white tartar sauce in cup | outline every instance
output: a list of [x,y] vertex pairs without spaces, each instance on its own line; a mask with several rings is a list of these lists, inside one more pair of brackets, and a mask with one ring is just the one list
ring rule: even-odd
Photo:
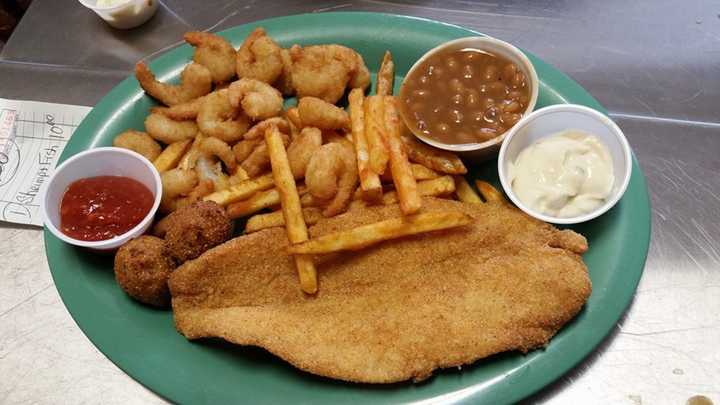
[[607,147],[595,136],[579,130],[569,129],[539,140],[522,150],[515,161],[509,164],[508,175],[513,191],[521,202],[531,208],[544,214],[560,218],[573,217],[591,212],[604,203],[611,193],[614,182],[613,161]]

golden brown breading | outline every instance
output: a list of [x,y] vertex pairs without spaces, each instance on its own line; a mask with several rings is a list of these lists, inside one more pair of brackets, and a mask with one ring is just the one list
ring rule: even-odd
[[141,302],[160,307],[166,307],[170,301],[170,296],[167,284],[168,277],[176,265],[168,254],[162,239],[152,236],[141,236],[124,244],[117,252],[114,261],[114,269],[116,280],[122,289],[131,297]]
[[[428,378],[435,369],[462,365],[507,350],[527,351],[545,345],[558,330],[577,314],[590,295],[591,283],[580,255],[587,245],[583,236],[534,220],[514,208],[498,203],[471,204],[425,197],[423,207],[424,212],[458,210],[476,218],[471,226],[390,241],[356,252],[318,258],[320,287],[316,296],[302,295],[291,259],[285,252],[288,243],[283,228],[273,228],[237,238],[182,266],[171,275],[170,284],[176,328],[188,338],[219,337],[238,344],[261,346],[307,372],[343,380],[370,383],[387,383]],[[313,237],[401,215],[397,205],[353,209],[335,217],[321,220],[309,230]]]
[[231,237],[232,224],[222,207],[211,201],[198,201],[188,206],[183,207],[172,213],[166,221],[165,228],[165,237],[167,248],[172,257],[181,263],[187,260],[194,259],[209,249],[226,241]]
[[288,50],[291,60],[291,81],[298,98],[309,96],[320,98],[332,104],[336,103],[343,95],[347,87],[366,89],[370,82],[370,76],[362,58],[358,53],[351,49],[340,45],[332,44],[330,45],[315,45],[304,47],[295,45]]

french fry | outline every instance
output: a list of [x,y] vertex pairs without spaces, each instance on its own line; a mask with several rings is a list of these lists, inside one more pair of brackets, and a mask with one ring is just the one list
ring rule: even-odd
[[377,85],[376,94],[381,96],[392,95],[394,83],[394,63],[390,52],[389,50],[385,52],[377,77]]
[[290,246],[288,250],[290,254],[322,254],[348,250],[357,250],[388,240],[421,233],[452,228],[469,224],[473,218],[461,212],[433,212],[431,213],[424,213],[390,219],[342,231],[330,233],[308,241]]
[[[420,196],[429,197],[436,197],[448,195],[456,191],[455,184],[451,176],[443,176],[436,179],[427,180],[418,182],[417,185],[418,192]],[[383,194],[382,203],[385,205],[393,204],[398,202],[398,196],[396,191],[391,191]]]
[[389,158],[389,154],[384,140],[384,136],[383,97],[375,95],[366,97],[364,103],[364,119],[365,133],[368,145],[369,157],[369,166],[371,170],[379,175],[385,173]]
[[[285,223],[282,211],[275,211],[275,212],[264,214],[257,214],[249,218],[245,227],[245,233],[250,233],[273,227],[283,227]],[[323,217],[319,208],[311,207],[302,209],[304,219],[307,225],[314,225]]]
[[376,201],[380,199],[382,195],[382,186],[378,174],[372,171],[369,164],[369,153],[368,144],[365,132],[363,93],[362,89],[356,88],[351,91],[348,97],[353,141],[357,157],[359,177],[364,196],[370,201]]
[[280,196],[276,188],[257,192],[248,199],[229,204],[226,208],[227,215],[232,219],[235,219],[251,215],[263,209],[277,206],[280,202]]
[[190,146],[192,142],[190,139],[186,140],[175,142],[167,146],[154,161],[153,164],[157,170],[161,173],[176,167]]
[[188,170],[193,169],[196,162],[201,152],[200,147],[205,136],[199,131],[191,145],[178,164],[178,167],[183,170]]
[[235,171],[230,177],[229,175],[228,181],[229,185],[236,185],[244,181],[249,179],[249,176],[246,171],[242,168],[238,166],[239,167],[236,167]]
[[506,203],[507,201],[503,195],[493,186],[491,184],[481,180],[475,180],[475,183],[483,198],[488,202],[499,202]]
[[447,174],[466,174],[467,170],[460,158],[451,152],[443,151],[422,143],[414,138],[411,134],[403,133],[401,138],[405,146],[406,151],[410,160],[423,165],[436,171]]
[[280,117],[272,117],[254,124],[242,137],[247,140],[263,140],[265,131],[273,126],[278,127],[279,131],[284,132],[289,131],[289,124],[286,118]]
[[401,125],[401,121],[397,110],[396,99],[392,96],[383,96],[384,109],[385,143],[387,144],[389,152],[389,163],[394,185],[399,198],[400,208],[403,215],[410,215],[419,211],[422,205],[422,201],[418,192],[418,187],[400,137]]
[[238,201],[247,199],[257,192],[271,188],[274,184],[272,174],[267,174],[256,178],[245,180],[235,185],[229,187],[223,190],[214,192],[202,198],[206,201],[213,201],[222,206],[226,206]]
[[418,182],[418,189],[419,193],[423,196],[438,196],[447,195],[453,193],[456,189],[454,181],[451,176],[443,176],[436,179],[427,180]]
[[300,199],[301,207],[305,208],[308,207],[326,207],[332,200],[322,200],[315,197],[308,192],[300,195]]
[[459,200],[464,202],[471,203],[484,203],[479,196],[472,188],[465,178],[462,176],[454,176],[455,186],[456,189],[455,192]]
[[[308,234],[300,203],[300,198],[298,194],[294,177],[291,172],[282,136],[278,128],[273,126],[265,131],[265,139],[271,163],[273,177],[280,199],[286,230],[290,243],[294,244],[303,242],[308,240]],[[317,273],[311,257],[300,255],[294,258],[298,272],[301,288],[305,293],[312,294],[317,293]]]
[[[410,163],[411,170],[414,177],[416,181],[428,180],[437,178],[441,177],[441,174],[420,164],[416,163]],[[392,182],[392,174],[386,171],[381,177],[382,182]]]

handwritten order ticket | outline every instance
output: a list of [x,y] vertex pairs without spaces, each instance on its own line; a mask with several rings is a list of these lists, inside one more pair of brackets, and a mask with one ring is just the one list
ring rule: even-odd
[[91,108],[90,107],[27,101],[0,99],[0,220],[7,222],[42,226],[41,210],[40,206],[47,182],[57,163],[57,160],[74,131]]

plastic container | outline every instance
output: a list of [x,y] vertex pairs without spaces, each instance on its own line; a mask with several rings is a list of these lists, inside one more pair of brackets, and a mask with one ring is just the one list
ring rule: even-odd
[[[160,175],[151,162],[138,153],[126,149],[111,147],[102,147],[82,152],[68,159],[57,167],[49,181],[42,205],[44,222],[45,226],[58,238],[71,245],[103,251],[113,251],[128,241],[145,233],[151,224],[160,204],[162,192],[162,184]],[[60,203],[67,187],[76,180],[97,176],[124,176],[137,180],[149,189],[154,194],[154,202],[151,209],[139,224],[126,233],[107,240],[97,241],[83,241],[69,237],[60,231]]]
[[108,7],[98,6],[97,0],[78,0],[82,5],[92,10],[111,26],[120,29],[129,29],[141,25],[150,19],[155,13],[158,7],[158,0],[124,0],[119,4]]
[[[610,119],[602,113],[584,106],[568,104],[562,104],[542,108],[524,117],[513,127],[508,131],[500,150],[498,158],[498,173],[504,191],[516,206],[529,215],[543,221],[558,224],[574,224],[588,221],[602,215],[613,207],[620,199],[626,190],[630,180],[632,167],[631,149],[627,140],[620,128]],[[568,129],[576,129],[593,134],[607,147],[613,160],[614,184],[610,194],[605,203],[589,213],[574,217],[562,218],[549,216],[536,211],[520,202],[513,190],[507,176],[509,163],[515,162],[520,152],[533,143],[538,140]]]
[[[512,44],[492,37],[466,37],[450,41],[433,48],[416,61],[405,77],[410,77],[417,68],[430,56],[447,49],[472,48],[488,51],[507,59],[516,65],[527,78],[530,92],[530,99],[523,113],[523,117],[532,112],[536,104],[539,88],[539,81],[535,68],[525,54]],[[408,124],[408,128],[422,141],[437,148],[454,152],[467,160],[478,162],[487,160],[497,155],[501,144],[509,130],[486,142],[466,144],[447,144],[427,137],[413,125]],[[411,121],[403,116],[407,124]],[[449,105],[451,100],[446,100]],[[402,114],[404,109],[400,109]]]

